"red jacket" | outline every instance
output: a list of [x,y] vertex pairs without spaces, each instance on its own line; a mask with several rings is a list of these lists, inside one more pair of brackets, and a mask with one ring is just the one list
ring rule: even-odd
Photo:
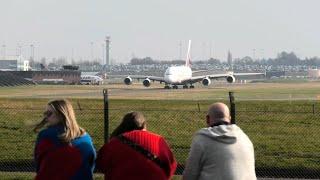
[[109,143],[104,145],[99,151],[97,161],[97,168],[105,174],[105,179],[111,180],[114,179],[147,179],[158,180],[170,179],[174,173],[177,165],[173,155],[168,145],[162,137],[156,134],[146,131],[139,130],[135,130],[122,134],[127,138],[132,141],[141,146],[158,157],[165,166],[161,169],[156,163],[148,159],[143,155],[135,150],[131,147],[126,144],[124,144],[117,138],[112,138]]

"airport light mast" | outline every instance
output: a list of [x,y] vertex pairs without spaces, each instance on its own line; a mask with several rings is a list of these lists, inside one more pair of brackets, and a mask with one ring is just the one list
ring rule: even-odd
[[30,51],[31,49],[30,54],[30,61],[34,61],[34,46],[32,43],[30,46]]
[[7,59],[6,58],[6,45],[4,43],[2,46],[2,52],[3,60]]
[[110,43],[110,36],[106,36],[106,55],[105,60],[106,58],[106,64],[105,62],[106,69],[109,69],[110,64],[109,57]]

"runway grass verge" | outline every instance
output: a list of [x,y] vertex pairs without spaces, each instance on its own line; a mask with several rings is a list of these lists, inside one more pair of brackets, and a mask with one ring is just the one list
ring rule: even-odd
[[62,85],[43,85],[31,86],[9,87],[4,87],[0,88],[0,98],[62,98],[60,97],[83,99],[102,99],[102,89],[108,89],[110,99],[125,99],[171,100],[193,100],[222,99],[226,98],[229,91],[235,92],[237,101],[258,100],[320,100],[320,95],[319,91],[320,87],[320,82],[312,82],[293,84],[295,83],[259,83],[237,84],[214,83],[214,81],[212,86],[204,87],[201,85],[196,85],[196,89],[177,89],[179,90],[171,89],[169,90],[163,89],[163,85],[155,84],[148,88],[144,87],[140,84],[135,84],[130,86],[118,84],[111,84],[99,86]]

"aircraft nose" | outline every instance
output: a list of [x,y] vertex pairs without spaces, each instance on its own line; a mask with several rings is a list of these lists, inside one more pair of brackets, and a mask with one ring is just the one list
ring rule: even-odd
[[168,75],[168,81],[170,82],[174,82],[175,79],[173,75]]

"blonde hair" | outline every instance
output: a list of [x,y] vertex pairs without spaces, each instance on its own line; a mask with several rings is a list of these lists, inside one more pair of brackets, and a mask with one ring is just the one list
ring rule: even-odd
[[[60,117],[60,123],[63,127],[64,129],[64,133],[62,133],[59,137],[63,142],[68,143],[69,143],[74,139],[81,136],[85,133],[85,130],[78,125],[72,105],[69,100],[64,99],[60,99],[62,100],[54,100],[49,102],[48,105],[51,106],[54,112],[59,119]],[[46,118],[45,118],[35,126],[34,131],[37,132],[47,124]]]

